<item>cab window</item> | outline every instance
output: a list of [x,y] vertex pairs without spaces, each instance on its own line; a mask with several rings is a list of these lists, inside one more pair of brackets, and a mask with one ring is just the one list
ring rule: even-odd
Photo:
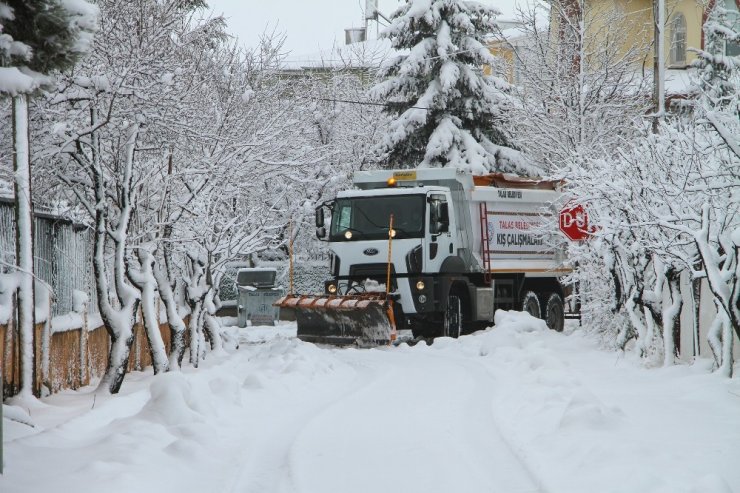
[[429,229],[431,234],[438,234],[448,232],[449,228],[448,208],[446,198],[444,195],[431,195],[429,199],[430,209],[430,225]]

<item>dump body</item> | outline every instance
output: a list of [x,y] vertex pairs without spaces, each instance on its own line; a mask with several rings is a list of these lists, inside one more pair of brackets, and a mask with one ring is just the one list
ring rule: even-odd
[[[392,170],[355,173],[354,183],[363,190],[340,193],[337,197],[370,195],[376,197],[392,193],[427,193],[434,190],[449,193],[454,226],[450,239],[453,245],[453,252],[464,261],[468,272],[521,273],[529,277],[569,271],[564,267],[566,242],[558,230],[557,213],[566,201],[557,181],[527,179],[500,173],[483,177],[476,177],[456,169],[444,168],[397,172]],[[386,182],[396,176],[396,188],[389,189]],[[329,242],[333,251],[336,244]]]

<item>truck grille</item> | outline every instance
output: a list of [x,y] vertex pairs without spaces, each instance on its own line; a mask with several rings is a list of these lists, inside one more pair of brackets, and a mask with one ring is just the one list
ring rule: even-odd
[[[371,264],[357,264],[349,267],[349,280],[355,282],[361,282],[367,279],[373,280],[381,284],[385,284],[387,276],[387,264],[383,263],[375,263]],[[391,266],[391,290],[395,290],[397,287],[395,276],[395,271],[394,266]]]

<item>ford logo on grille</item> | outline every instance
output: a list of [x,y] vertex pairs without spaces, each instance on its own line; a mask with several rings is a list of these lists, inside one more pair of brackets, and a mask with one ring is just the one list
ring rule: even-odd
[[376,255],[378,254],[378,250],[374,248],[368,248],[363,251],[363,252],[365,255],[370,256]]

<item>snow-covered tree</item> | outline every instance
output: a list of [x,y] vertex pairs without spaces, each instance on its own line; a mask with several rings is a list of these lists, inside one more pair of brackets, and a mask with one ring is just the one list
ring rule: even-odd
[[14,176],[14,190],[16,214],[16,263],[19,276],[18,289],[18,322],[22,357],[21,362],[21,395],[31,395],[34,363],[33,359],[34,309],[32,191],[31,181],[30,142],[28,96],[44,83],[50,82],[49,74],[72,67],[81,54],[85,53],[89,47],[96,20],[97,9],[83,0],[9,0],[0,3],[0,95],[9,94],[12,98],[12,125]]
[[[515,90],[514,95],[518,103],[512,108],[511,125],[511,139],[525,154],[548,173],[567,175],[567,166],[581,166],[583,159],[612,153],[636,132],[635,121],[643,118],[650,105],[650,81],[638,71],[647,46],[634,44],[623,29],[627,18],[616,4],[567,0],[547,0],[518,7],[516,16],[519,26],[498,34],[500,41],[510,45],[514,55]],[[519,40],[512,43],[509,38]]]
[[[286,200],[293,204],[292,225],[296,252],[301,253],[309,249],[324,249],[315,238],[313,208],[324,201],[333,199],[338,191],[350,186],[353,171],[373,169],[378,166],[375,148],[390,120],[379,104],[365,104],[368,90],[377,82],[377,72],[381,63],[386,59],[389,45],[385,43],[376,45],[355,44],[336,49],[330,54],[330,58],[341,62],[328,62],[297,77],[295,97],[302,134],[308,145],[321,149],[324,158],[322,162],[307,170],[306,183],[287,193]],[[288,254],[286,242],[283,253]]]
[[732,376],[733,333],[740,336],[740,168],[738,106],[740,58],[726,55],[724,40],[738,40],[736,23],[723,21],[725,10],[718,6],[711,14],[705,28],[708,50],[699,52],[697,85],[701,91],[691,103],[692,113],[668,119],[654,130],[643,125],[637,139],[618,149],[617,156],[585,160],[582,169],[572,168],[570,177],[574,191],[591,201],[593,215],[601,227],[595,245],[614,274],[613,283],[632,324],[618,335],[619,345],[636,336],[642,354],[658,346],[665,364],[672,364],[675,353],[674,336],[681,304],[678,276],[685,271],[695,284],[702,279],[707,283],[717,314],[707,334],[718,372]]
[[694,65],[698,70],[698,83],[701,94],[700,101],[704,116],[728,147],[736,156],[740,156],[740,88],[740,56],[728,56],[728,47],[740,45],[740,16],[739,12],[726,10],[720,1],[715,3],[704,26],[705,50],[692,49],[698,54]]
[[495,63],[484,39],[496,29],[496,10],[476,2],[461,0],[409,0],[392,14],[391,24],[383,33],[400,53],[382,66],[380,73],[381,81],[369,92],[374,99],[386,104],[387,111],[393,118],[378,150],[389,167],[450,166],[483,173],[493,170],[515,171],[510,169],[503,169],[498,154],[510,143],[503,128],[509,101],[507,94],[510,86],[501,78],[484,74],[483,67]]
[[[61,193],[73,193],[77,203],[85,207],[94,224],[95,236],[93,261],[99,310],[111,340],[108,367],[99,387],[102,391],[117,393],[125,375],[138,308],[142,305],[146,332],[156,372],[165,371],[170,367],[153,309],[159,271],[150,242],[158,227],[156,211],[167,202],[160,195],[177,191],[167,180],[158,184],[156,178],[169,175],[171,147],[188,137],[188,122],[203,108],[201,99],[196,99],[198,107],[194,107],[193,99],[207,86],[193,67],[199,65],[219,38],[224,23],[218,18],[200,22],[192,19],[202,3],[173,0],[166,2],[145,1],[133,4],[116,0],[98,2],[102,12],[100,30],[91,55],[50,94],[47,103],[50,112],[56,112],[64,119],[56,126],[57,152],[52,163],[62,183]],[[185,191],[183,205],[187,207],[188,197]]]

